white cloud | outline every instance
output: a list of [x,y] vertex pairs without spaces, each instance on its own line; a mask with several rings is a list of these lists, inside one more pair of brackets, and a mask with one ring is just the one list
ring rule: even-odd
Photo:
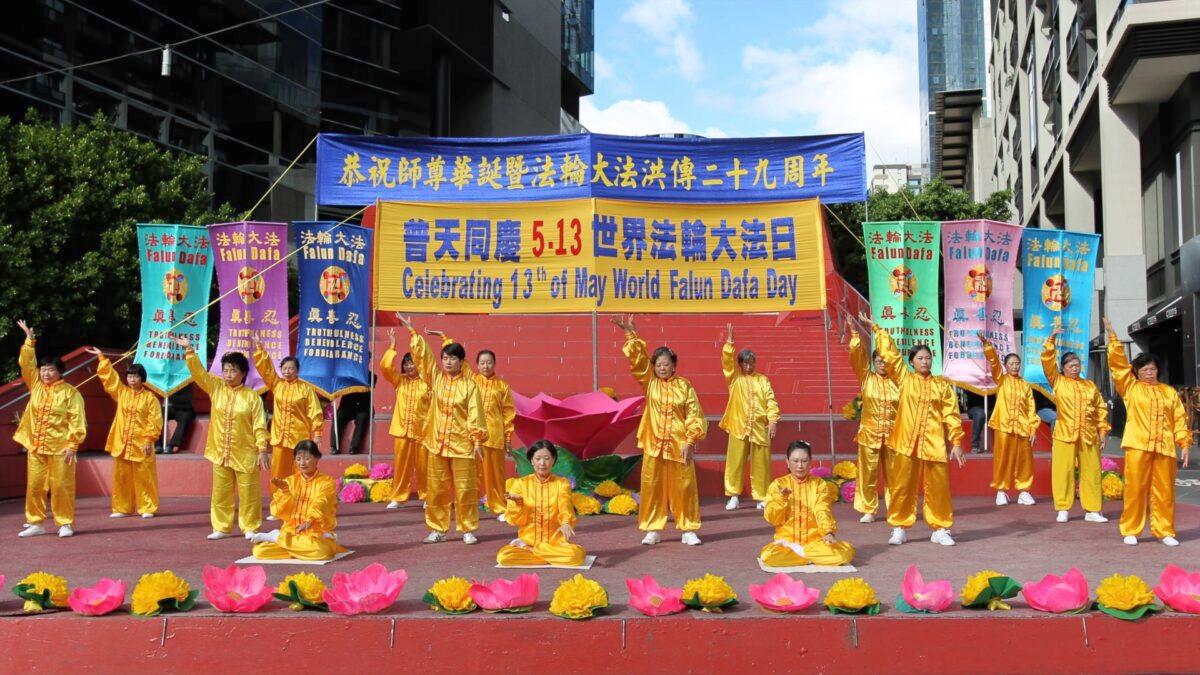
[[656,52],[673,59],[675,67],[686,80],[697,81],[703,72],[703,60],[687,26],[696,18],[688,0],[637,0],[622,17],[624,21],[635,26],[654,42]]
[[625,95],[632,92],[632,85],[624,75],[618,71],[614,63],[597,52],[594,59],[595,76],[595,90],[618,96]]
[[726,133],[718,127],[710,127],[698,132],[694,132],[687,123],[674,117],[666,103],[657,100],[631,99],[620,100],[605,108],[599,109],[589,97],[580,100],[580,121],[590,132],[636,136],[643,135],[668,133],[698,133],[704,136],[715,138],[727,137]]

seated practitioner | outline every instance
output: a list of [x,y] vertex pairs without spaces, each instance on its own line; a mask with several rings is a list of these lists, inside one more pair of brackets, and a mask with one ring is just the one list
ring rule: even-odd
[[337,493],[334,479],[317,470],[321,453],[316,443],[310,440],[301,440],[294,448],[294,456],[297,472],[285,478],[273,478],[272,483],[275,488],[270,507],[271,514],[283,522],[282,528],[253,536],[253,556],[259,559],[293,559],[316,561],[333,559],[337,554],[347,550],[336,542],[336,521]]
[[548,440],[539,440],[529,447],[527,454],[535,472],[516,480],[511,492],[506,495],[506,522],[518,528],[518,538],[500,549],[497,555],[497,563],[502,566],[520,566],[547,565],[572,567],[583,565],[586,555],[585,548],[571,542],[575,533],[573,528],[576,518],[571,499],[571,487],[568,479],[551,474],[557,458],[557,448]]
[[789,474],[776,479],[769,485],[764,518],[776,528],[774,540],[760,551],[760,560],[769,567],[789,567],[811,564],[832,566],[847,565],[853,558],[855,550],[851,543],[835,539],[837,524],[832,515],[828,490],[832,489],[825,480],[810,475],[811,447],[806,441],[793,441],[787,449],[787,463]]

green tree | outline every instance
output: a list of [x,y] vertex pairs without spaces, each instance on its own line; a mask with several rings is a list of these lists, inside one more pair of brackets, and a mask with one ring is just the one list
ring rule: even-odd
[[870,192],[865,210],[863,202],[829,205],[827,219],[834,256],[843,277],[864,295],[868,295],[866,258],[864,248],[859,241],[862,237],[862,225],[868,214],[871,222],[913,220],[947,221],[973,219],[988,219],[1007,223],[1014,215],[1009,205],[1012,198],[1012,191],[1004,190],[993,193],[984,202],[975,202],[966,193],[947,184],[941,177],[937,177],[918,191],[907,190],[895,193],[878,190]]
[[214,210],[201,158],[171,152],[108,124],[103,118],[71,127],[58,127],[40,119],[31,110],[20,124],[0,116],[0,279],[0,375],[6,380],[16,376],[16,352],[24,337],[14,322],[23,318],[38,332],[38,354],[58,355],[87,343],[126,348],[136,343],[140,321],[141,299],[136,233],[136,222],[199,224],[231,221],[235,216],[228,203]]

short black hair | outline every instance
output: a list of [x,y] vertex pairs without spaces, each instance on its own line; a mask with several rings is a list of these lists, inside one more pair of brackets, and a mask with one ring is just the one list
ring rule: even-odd
[[1006,354],[1003,358],[1002,363],[1007,363],[1010,358],[1016,358],[1021,361],[1020,355],[1014,352]]
[[228,352],[222,356],[221,362],[222,366],[227,364],[233,366],[244,374],[248,374],[250,367],[247,357],[242,352]]
[[293,362],[298,370],[300,369],[300,362],[298,358],[293,355],[289,355],[284,357],[280,362],[280,366],[281,368],[289,362]]
[[129,366],[126,371],[126,375],[134,375],[140,378],[143,382],[147,382],[147,371],[140,363],[134,363]]
[[442,348],[441,353],[444,357],[446,355],[453,356],[461,360],[465,360],[466,356],[466,349],[459,343],[452,342],[445,344]]
[[1065,369],[1067,363],[1073,360],[1081,363],[1081,360],[1077,353],[1073,351],[1068,351],[1063,354],[1061,361],[1060,369]]
[[54,367],[60,375],[65,372],[65,366],[61,358],[49,356],[43,356],[38,358],[38,364],[39,368],[49,366]]
[[926,344],[923,343],[914,345],[908,350],[907,360],[911,364],[915,357],[917,355],[923,351],[929,353],[932,358],[932,349]]
[[404,364],[410,362],[415,362],[413,358],[411,353],[406,352],[402,357],[401,366],[403,367]]
[[676,353],[668,347],[664,346],[660,346],[654,351],[651,358],[651,364],[652,366],[657,363],[658,359],[663,356],[667,356],[673,365],[677,365],[678,359]]
[[739,365],[744,364],[748,360],[756,360],[756,356],[754,352],[748,348],[744,348],[738,352],[736,359]]
[[537,451],[544,450],[548,450],[556,462],[558,455],[557,447],[550,441],[543,439],[535,442],[527,449],[526,453],[527,459],[531,462]]
[[309,454],[318,459],[320,459],[322,454],[317,443],[311,440],[306,439],[298,442],[293,449],[293,456],[303,453]]
[[1137,371],[1146,366],[1153,364],[1160,372],[1162,369],[1161,361],[1154,355],[1147,352],[1143,352],[1134,358],[1131,364],[1136,376]]
[[477,362],[485,355],[491,355],[494,364],[496,361],[496,356],[495,352],[489,349],[480,350],[477,354]]
[[878,351],[873,349],[871,353],[871,357],[872,361],[878,358],[881,358],[880,355]]
[[788,445],[784,456],[789,458],[792,453],[797,450],[804,450],[810,459],[812,458],[812,450],[811,446],[807,441],[801,440],[795,440]]

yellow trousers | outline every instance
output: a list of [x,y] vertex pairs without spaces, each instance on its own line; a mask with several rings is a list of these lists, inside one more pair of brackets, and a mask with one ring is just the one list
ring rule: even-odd
[[480,483],[480,490],[483,494],[487,509],[497,515],[503,513],[506,507],[506,502],[504,489],[506,480],[505,469],[505,452],[503,448],[497,448],[483,447],[483,456],[478,465],[478,472]]
[[1032,439],[996,430],[994,434],[993,478],[991,488],[998,491],[1006,491],[1014,488],[1021,491],[1028,491],[1033,481],[1033,460]]
[[1075,494],[1075,468],[1078,463],[1080,503],[1086,512],[1099,512],[1102,507],[1100,456],[1099,445],[1087,445],[1081,441],[1066,442],[1055,439],[1052,448],[1052,491],[1055,509],[1059,511],[1068,510],[1073,506]]
[[417,486],[417,498],[421,500],[425,499],[426,488],[427,452],[420,440],[407,438],[395,438],[393,446],[394,457],[393,464],[392,492],[389,501],[406,502],[410,496],[414,472]]
[[159,504],[155,456],[152,452],[140,462],[131,461],[122,457],[114,457],[113,480],[111,507],[113,513],[131,514],[136,510],[140,514],[153,514],[157,512]]
[[1131,449],[1125,449],[1125,481],[1123,497],[1124,504],[1120,522],[1120,532],[1122,536],[1139,536],[1145,527],[1147,509],[1150,513],[1150,526],[1152,535],[1157,538],[1173,537],[1177,534],[1174,525],[1175,497],[1175,482],[1177,471],[1176,459],[1162,454]]
[[752,498],[757,501],[766,501],[767,491],[771,481],[770,450],[769,445],[752,444],[748,439],[739,439],[729,435],[724,478],[725,496],[741,496],[743,489],[743,480],[746,456],[750,455],[750,482]]
[[303,533],[297,534],[277,530],[278,534],[276,542],[262,542],[254,545],[253,550],[254,557],[263,560],[271,560],[292,559],[312,561],[332,560],[338,553],[348,550],[338,544],[335,539],[323,536],[314,536]]
[[950,529],[953,524],[953,510],[946,462],[929,461],[888,450],[888,478],[886,491],[887,499],[888,523],[894,527],[910,528],[915,522],[918,483],[922,483],[923,499],[923,518],[931,529]]
[[638,513],[638,527],[644,531],[657,531],[665,528],[669,511],[673,515],[676,528],[681,531],[694,531],[700,528],[701,522],[694,462],[682,463],[643,454],[640,485],[641,501]]
[[878,508],[879,481],[884,457],[887,450],[882,444],[877,447],[873,447],[859,443],[858,447],[857,468],[857,482],[854,503],[854,509],[862,514],[874,514]]
[[478,528],[478,478],[475,458],[450,458],[428,452],[427,461],[426,494],[427,502],[425,513],[426,524],[430,530],[444,533],[449,531],[451,503],[454,507],[456,525],[458,532],[472,532]]
[[[295,473],[294,449],[280,446],[273,446],[270,469],[270,476],[272,480],[277,478],[281,479],[285,479]],[[272,482],[270,489],[270,494],[273,495],[277,489]]]
[[260,481],[257,469],[251,472],[238,472],[231,468],[213,464],[212,493],[210,507],[210,519],[214,531],[228,533],[232,532],[235,512],[235,496],[236,494],[238,524],[243,532],[258,531],[262,523]]
[[54,515],[55,524],[60,526],[73,524],[75,512],[75,484],[76,464],[67,464],[63,454],[51,455],[27,452],[27,484],[25,504],[25,519],[28,524],[39,525],[46,519],[46,493],[50,492],[50,505]]
[[542,565],[548,565],[564,567],[578,567],[584,563],[587,551],[582,547],[573,543],[566,543],[555,545],[547,542],[530,547],[506,545],[499,550],[496,557],[497,564],[504,567]]
[[761,551],[759,557],[767,567],[791,567],[811,564],[827,566],[838,566],[850,564],[855,554],[855,548],[848,542],[839,540],[831,544],[818,540],[802,546],[803,557],[790,547],[774,542],[767,544]]

